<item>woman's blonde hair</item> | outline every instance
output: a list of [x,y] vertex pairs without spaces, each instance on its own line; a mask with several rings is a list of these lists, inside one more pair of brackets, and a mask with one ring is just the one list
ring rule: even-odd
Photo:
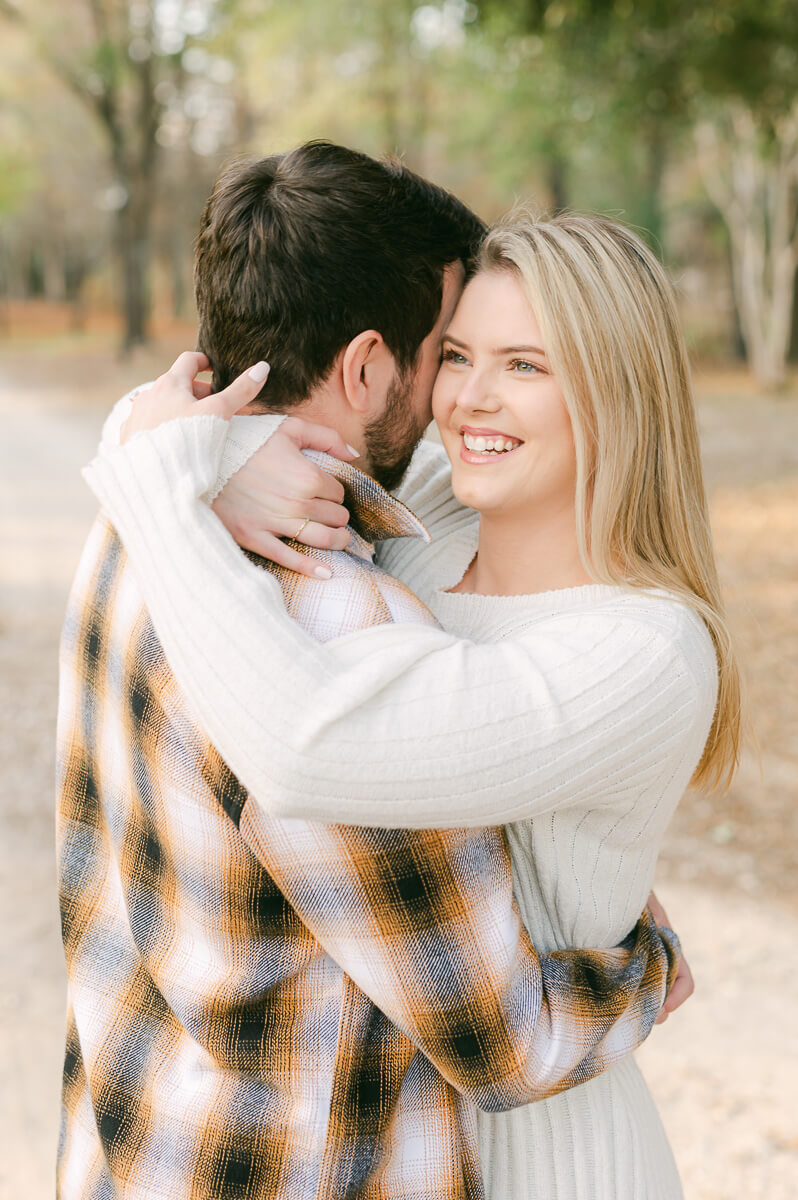
[[580,551],[585,567],[598,582],[669,590],[691,605],[705,621],[716,649],[719,677],[718,699],[711,731],[691,783],[705,787],[729,786],[739,761],[742,736],[741,681],[724,615],[711,536],[689,365],[673,290],[658,259],[637,235],[619,222],[598,216],[564,213],[545,220],[516,210],[489,232],[478,255],[477,270],[509,270],[515,274],[536,314],[549,360],[563,392],[572,423],[577,459],[577,520]]

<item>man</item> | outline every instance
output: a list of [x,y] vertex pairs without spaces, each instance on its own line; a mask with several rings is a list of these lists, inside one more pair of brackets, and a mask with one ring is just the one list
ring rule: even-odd
[[[59,1196],[316,1198],[479,1197],[483,1194],[475,1145],[475,1105],[494,1110],[528,1102],[590,1078],[645,1037],[674,975],[675,951],[647,914],[617,950],[538,956],[518,920],[506,843],[500,830],[393,831],[280,823],[268,818],[213,746],[213,728],[225,713],[223,678],[196,708],[183,692],[192,670],[155,632],[137,577],[113,528],[100,517],[81,561],[64,630],[59,738],[61,893],[70,993]],[[318,637],[333,637],[375,623],[429,619],[407,588],[374,568],[370,542],[424,533],[415,516],[373,480],[398,485],[426,422],[439,342],[482,225],[458,201],[399,167],[320,143],[233,170],[218,183],[204,214],[196,255],[200,337],[221,388],[261,352],[272,361],[268,405],[323,419],[343,434],[319,446],[351,459],[345,440],[359,445],[362,471],[325,457],[342,482],[352,519],[337,548],[317,551],[318,572],[336,577],[327,585],[279,573],[288,607]],[[124,541],[138,514],[111,512]],[[285,536],[308,535],[305,519],[287,521]],[[104,498],[102,458],[88,476]],[[219,587],[238,587],[241,579],[222,574]]]

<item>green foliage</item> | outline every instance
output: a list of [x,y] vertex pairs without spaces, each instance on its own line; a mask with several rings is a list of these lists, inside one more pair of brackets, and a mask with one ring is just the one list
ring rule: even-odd
[[0,223],[6,218],[12,216],[21,211],[27,199],[33,191],[37,183],[37,172],[28,155],[22,150],[13,151],[0,149]]
[[788,109],[798,93],[798,5],[792,0],[642,0],[493,0],[480,0],[481,17],[487,24],[499,14],[521,32],[545,33],[549,47],[585,77],[611,79],[620,105],[638,104],[643,115],[648,110],[678,118],[693,115],[694,106],[710,99],[740,98],[756,113],[772,120]]

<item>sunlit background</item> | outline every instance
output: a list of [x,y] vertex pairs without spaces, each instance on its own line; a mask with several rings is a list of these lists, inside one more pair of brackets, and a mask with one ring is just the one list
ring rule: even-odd
[[4,903],[0,953],[0,1199],[52,1196],[65,987],[53,879],[52,782],[58,628],[70,579],[94,506],[78,472],[91,454],[104,413],[123,390],[162,371],[180,349],[193,347],[192,247],[201,208],[221,164],[234,156],[273,153],[310,138],[329,138],[376,154],[397,153],[414,169],[451,188],[488,220],[521,199],[544,211],[572,207],[616,214],[643,229],[673,275],[693,360],[713,524],[730,619],[747,674],[756,736],[728,796],[686,795],[664,846],[657,884],[697,975],[697,995],[640,1053],[683,1173],[687,1200],[792,1200],[798,1193],[798,1120],[795,1115],[795,960],[798,949],[798,314],[798,4],[793,0],[449,0],[327,0],[0,0],[0,750],[0,897]]

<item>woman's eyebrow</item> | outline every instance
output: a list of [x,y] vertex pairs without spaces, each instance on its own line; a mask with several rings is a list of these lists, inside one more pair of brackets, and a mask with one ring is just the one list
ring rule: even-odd
[[528,353],[533,353],[545,358],[545,351],[540,347],[529,345],[522,345],[518,346],[504,347],[493,352],[501,356],[512,353],[517,353],[521,352]]
[[[519,345],[495,349],[492,353],[497,356],[502,356],[513,353],[533,353],[542,357],[546,356],[545,351],[540,347],[529,345]],[[449,341],[460,348],[469,349],[468,344],[459,340],[446,332],[443,341]]]

